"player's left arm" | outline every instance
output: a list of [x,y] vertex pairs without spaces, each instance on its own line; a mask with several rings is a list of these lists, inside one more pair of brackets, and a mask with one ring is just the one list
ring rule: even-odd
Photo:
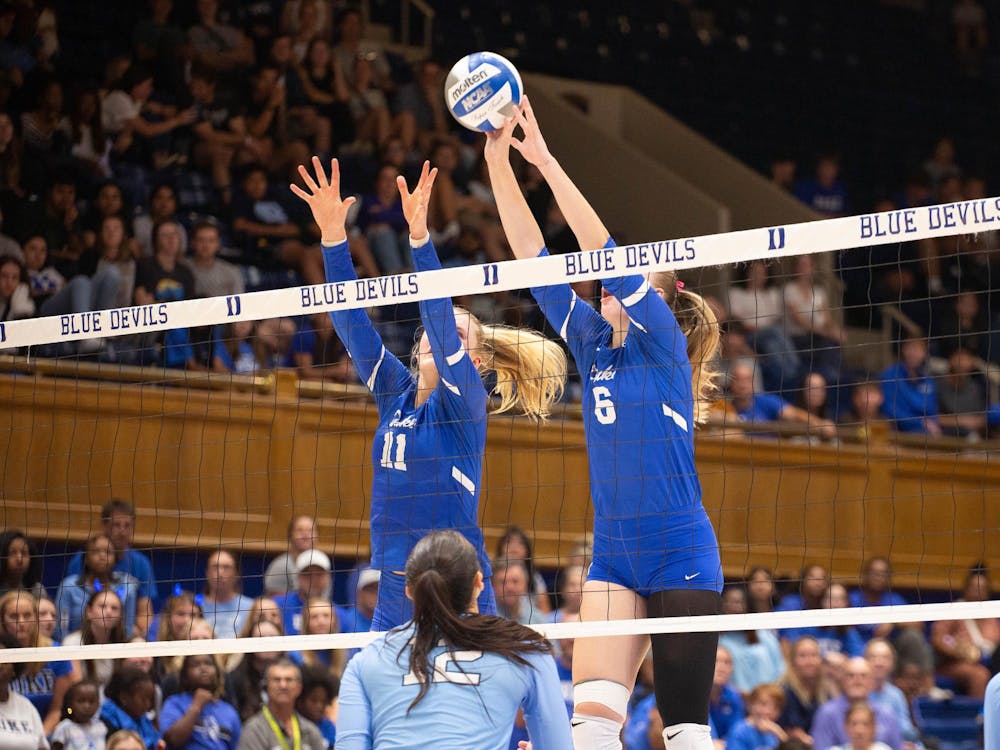
[[523,703],[524,716],[533,748],[537,750],[553,750],[572,747],[573,743],[566,708],[554,659],[548,654],[536,654],[529,657],[530,667],[526,669],[530,680],[528,691]]
[[371,704],[361,677],[360,665],[364,657],[363,653],[352,658],[345,671],[341,686],[339,698],[336,745],[338,750],[371,750],[373,746],[373,735],[371,723]]

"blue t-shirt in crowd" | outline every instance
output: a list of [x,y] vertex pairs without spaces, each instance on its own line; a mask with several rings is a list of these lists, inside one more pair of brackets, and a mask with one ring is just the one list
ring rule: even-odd
[[846,626],[842,628],[834,627],[806,626],[807,627],[781,629],[780,633],[782,638],[793,644],[803,637],[812,637],[817,641],[821,654],[824,658],[830,653],[839,653],[849,657],[864,656],[865,641],[853,626]]
[[238,636],[245,623],[253,602],[250,597],[241,594],[226,602],[216,602],[204,600],[201,605],[203,616],[212,626],[216,638],[232,638]]
[[793,191],[796,198],[820,213],[831,215],[842,215],[846,213],[848,206],[846,189],[841,181],[837,180],[829,187],[823,186],[815,177],[797,181]]
[[[128,547],[121,555],[114,567],[114,571],[131,575],[139,581],[139,597],[151,599],[155,610],[159,602],[159,597],[153,567],[149,557],[137,550]],[[77,576],[82,572],[83,552],[78,552],[71,559],[66,572],[66,576]]]
[[302,616],[303,602],[297,591],[293,591],[274,597],[274,601],[278,606],[282,613],[283,622],[285,635],[297,635],[302,633]]
[[881,384],[884,399],[882,409],[884,415],[895,422],[896,429],[902,432],[917,433],[926,433],[926,419],[936,420],[938,415],[937,391],[935,381],[924,371],[912,378],[902,363],[896,363],[884,371],[881,376]]
[[719,738],[725,740],[734,725],[743,719],[745,712],[744,702],[739,692],[729,684],[722,686],[718,702],[710,703],[710,715],[714,726]]
[[[866,598],[864,594],[859,588],[849,593],[849,602],[851,607],[890,606],[897,606],[909,604],[905,598],[895,592],[888,591],[881,594],[877,602],[872,602]],[[874,636],[875,629],[879,626],[872,624],[860,624],[855,626],[859,634],[866,642]]]
[[[651,750],[651,745],[648,738],[650,723],[649,713],[655,706],[655,695],[651,694],[634,706],[631,711],[624,727],[623,746],[629,750]],[[710,713],[709,722],[712,739],[721,739]]]
[[764,393],[764,394],[754,394],[748,407],[742,410],[736,409],[740,421],[751,422],[774,422],[779,421],[782,412],[789,404],[778,396]]
[[133,731],[139,734],[148,750],[156,750],[161,737],[152,722],[147,715],[143,715],[139,720],[134,719],[122,709],[119,705],[106,698],[101,706],[100,717],[109,728],[108,736],[121,729],[125,729]]
[[729,734],[726,744],[726,750],[769,750],[778,746],[779,740],[776,735],[764,732],[751,725],[747,721],[743,720],[734,725]]
[[[188,742],[183,746],[183,750],[235,750],[238,743],[242,724],[238,713],[234,707],[224,700],[216,700],[208,703],[202,709]],[[170,696],[164,701],[160,716],[160,729],[164,733],[185,715],[193,700],[193,694],[184,692]]]
[[336,737],[336,727],[333,721],[324,716],[321,722],[315,723],[322,736],[328,743],[328,748],[333,749],[335,745]]
[[367,632],[371,630],[372,620],[364,615],[357,606],[342,606],[338,605],[336,608],[337,615],[341,633],[348,633]]
[[44,719],[51,706],[55,681],[60,677],[70,674],[72,670],[72,664],[68,661],[51,661],[44,664],[38,672],[30,675],[26,673],[20,677],[12,680],[9,688],[14,692],[27,698],[37,710],[40,716]]

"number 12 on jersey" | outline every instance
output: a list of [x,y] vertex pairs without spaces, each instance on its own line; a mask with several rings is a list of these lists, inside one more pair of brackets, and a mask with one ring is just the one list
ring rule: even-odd
[[405,461],[406,433],[394,433],[388,430],[384,435],[382,452],[380,461],[380,465],[385,468],[394,469],[400,471],[406,471],[407,467]]

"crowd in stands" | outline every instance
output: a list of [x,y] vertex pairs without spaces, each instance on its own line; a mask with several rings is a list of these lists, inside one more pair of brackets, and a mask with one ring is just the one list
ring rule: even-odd
[[[333,602],[333,561],[322,551],[314,519],[300,515],[288,527],[288,552],[273,559],[261,581],[262,597],[244,596],[239,556],[232,550],[215,550],[208,556],[202,584],[186,579],[163,598],[148,554],[133,547],[134,511],[128,502],[113,499],[102,510],[102,527],[76,556],[65,561],[67,574],[54,597],[41,583],[43,561],[32,540],[14,529],[0,533],[0,648],[366,632],[370,627],[378,593],[379,573],[362,565],[354,570],[345,602]],[[849,626],[814,626],[724,633],[719,642],[711,707],[712,726],[718,750],[770,747],[794,740],[818,750],[849,745],[857,735],[898,750],[923,742],[919,702],[954,694],[981,701],[991,674],[1000,670],[1000,621],[987,619]],[[29,731],[69,749],[82,736],[110,749],[116,732],[134,732],[145,749],[162,740],[168,748],[270,748],[276,741],[275,719],[285,727],[293,715],[318,749],[334,743],[340,675],[355,651],[320,650],[52,661],[0,666],[0,713],[25,717],[23,722],[0,721],[0,747],[44,747],[39,744],[13,745],[12,736]],[[723,614],[898,605],[909,603],[893,586],[889,559],[877,556],[866,561],[855,588],[831,579],[824,565],[810,564],[788,588],[763,567],[752,568],[744,581],[731,581],[723,591]],[[553,581],[534,568],[530,536],[514,526],[496,544],[493,582],[500,614],[525,624],[578,621],[588,548],[580,543]],[[652,691],[651,670],[646,664],[634,689],[624,736],[628,750],[663,747]],[[983,601],[994,594],[988,570],[979,562],[969,569],[959,601]],[[558,640],[554,657],[571,714],[573,641]],[[512,728],[512,747],[527,736],[521,723]]]

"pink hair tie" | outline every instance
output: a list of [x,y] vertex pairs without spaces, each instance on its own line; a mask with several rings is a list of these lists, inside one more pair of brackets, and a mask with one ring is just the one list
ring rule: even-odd
[[682,290],[686,287],[685,286],[683,281],[678,280],[674,283],[676,283],[676,289],[678,290]]

